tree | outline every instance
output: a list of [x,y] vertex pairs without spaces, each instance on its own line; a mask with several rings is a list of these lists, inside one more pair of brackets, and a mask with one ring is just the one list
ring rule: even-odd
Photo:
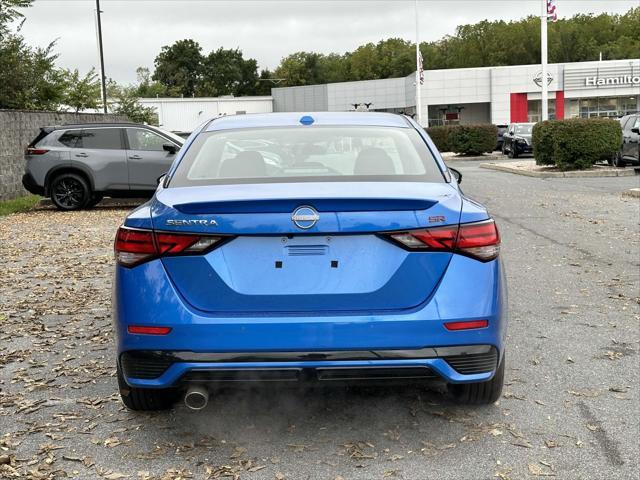
[[184,96],[194,96],[202,76],[203,63],[202,48],[198,43],[190,39],[176,41],[172,46],[163,46],[161,51],[154,61],[155,69],[152,79],[157,81],[166,87],[168,92]]
[[257,71],[257,61],[253,59],[244,59],[242,51],[238,49],[228,49],[221,48],[212,52],[203,60],[202,79],[196,90],[198,95],[207,96],[233,95],[238,96],[254,94],[258,78]]
[[323,82],[323,76],[321,70],[322,54],[301,51],[292,54],[282,59],[280,64],[275,73],[276,77],[283,79],[286,86],[307,85],[317,84]]
[[271,95],[271,88],[276,87],[277,83],[273,80],[277,77],[275,77],[275,73],[270,71],[269,69],[263,69],[260,73],[259,78],[256,83],[256,87],[254,93],[256,95],[262,95],[267,96]]
[[13,33],[9,31],[9,23],[24,16],[18,9],[28,7],[32,4],[32,0],[0,0],[0,108],[27,109],[58,109],[63,100],[64,94],[64,74],[54,65],[58,55],[53,53],[54,42],[43,48],[33,48],[27,45],[19,32]]
[[0,0],[0,38],[7,33],[9,23],[19,18],[23,18],[23,14],[17,9],[30,7],[34,0]]
[[53,53],[54,42],[45,48],[35,48],[29,47],[21,36],[13,34],[4,34],[0,40],[0,108],[38,110],[57,110],[64,101],[65,81],[64,73],[55,67],[57,55]]
[[66,83],[63,101],[65,105],[74,109],[76,113],[85,109],[96,109],[100,106],[101,100],[101,87],[99,79],[93,67],[85,76],[81,77],[77,68],[72,71],[68,70],[64,71],[65,83]]
[[138,90],[138,86],[122,86],[110,79],[107,87],[108,97],[112,103],[110,109],[112,113],[127,116],[132,122],[149,124],[158,125],[158,117],[155,108],[142,105],[139,101]]
[[176,90],[172,91],[164,85],[157,81],[152,80],[150,70],[145,67],[139,67],[136,69],[137,79],[137,93],[139,97],[153,98],[158,97],[175,97],[181,95]]

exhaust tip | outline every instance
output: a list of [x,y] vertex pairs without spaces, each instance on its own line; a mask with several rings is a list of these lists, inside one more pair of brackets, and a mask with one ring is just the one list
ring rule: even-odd
[[186,407],[192,410],[201,410],[205,408],[208,404],[209,394],[208,390],[204,387],[200,385],[193,385],[188,388],[184,398],[184,402]]

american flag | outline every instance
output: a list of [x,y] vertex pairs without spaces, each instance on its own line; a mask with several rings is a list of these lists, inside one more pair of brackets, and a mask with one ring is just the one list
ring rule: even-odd
[[556,2],[556,0],[547,0],[547,21],[556,22],[557,22],[558,18]]
[[423,83],[424,85],[424,76],[423,59],[421,51],[419,54],[419,78],[421,86]]

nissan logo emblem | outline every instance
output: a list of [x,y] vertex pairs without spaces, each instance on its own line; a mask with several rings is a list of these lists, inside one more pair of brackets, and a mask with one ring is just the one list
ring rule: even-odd
[[316,225],[320,217],[317,211],[313,207],[307,206],[301,206],[296,208],[292,214],[291,218],[293,222],[298,228],[303,229],[309,229]]

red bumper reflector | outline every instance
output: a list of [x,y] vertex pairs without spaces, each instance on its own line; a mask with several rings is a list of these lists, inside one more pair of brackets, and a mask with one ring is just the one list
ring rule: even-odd
[[474,320],[476,321],[471,321],[449,322],[444,324],[446,329],[452,331],[473,329],[486,328],[488,325],[488,320]]
[[159,335],[165,335],[171,332],[172,328],[168,327],[140,326],[135,326],[131,325],[127,327],[128,333],[133,334]]

